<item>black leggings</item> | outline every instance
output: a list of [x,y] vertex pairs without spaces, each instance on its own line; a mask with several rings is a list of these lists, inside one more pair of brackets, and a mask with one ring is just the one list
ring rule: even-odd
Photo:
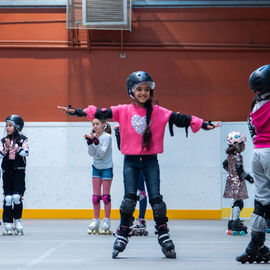
[[[3,173],[3,186],[4,196],[11,196],[14,194],[18,194],[22,197],[24,195],[25,189],[25,170],[11,170]],[[21,200],[19,204],[13,204],[10,206],[6,206],[6,203],[4,198],[3,209],[3,222],[6,222],[13,223],[13,219],[20,219],[22,215],[23,205]]]

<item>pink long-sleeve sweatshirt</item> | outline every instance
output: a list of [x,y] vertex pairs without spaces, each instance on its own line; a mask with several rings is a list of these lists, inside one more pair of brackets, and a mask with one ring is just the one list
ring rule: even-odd
[[[256,138],[255,136],[254,142],[255,148],[270,148],[270,99],[269,101],[265,103],[257,109],[251,113],[252,123],[254,125],[256,133]],[[260,105],[259,102],[258,105]]]
[[[139,107],[134,104],[127,104],[125,105],[111,106],[112,112],[113,120],[119,123],[120,127],[121,146],[120,147],[122,153],[126,155],[151,155],[161,153],[163,152],[163,144],[165,129],[167,123],[172,113],[172,111],[154,104],[151,118],[151,122],[150,127],[152,134],[152,139],[150,149],[142,149],[142,137],[144,130],[146,126],[146,108]],[[192,116],[191,127],[193,132],[197,132],[201,128],[203,121],[202,119]],[[96,111],[97,107],[90,105],[85,111],[89,120],[93,120],[95,116]]]

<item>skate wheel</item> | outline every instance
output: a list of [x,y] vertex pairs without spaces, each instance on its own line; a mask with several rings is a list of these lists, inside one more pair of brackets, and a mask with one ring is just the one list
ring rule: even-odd
[[145,231],[144,234],[144,236],[148,236],[148,231]]
[[113,250],[112,255],[113,260],[114,259],[118,256],[119,252],[118,250]]
[[236,231],[232,231],[232,235],[234,236],[238,235],[238,232]]
[[112,231],[108,230],[106,231],[106,235],[112,235]]
[[232,235],[233,233],[233,231],[232,230],[228,230],[225,232],[229,235]]
[[243,231],[241,231],[240,234],[242,236],[244,236],[246,233]]
[[267,228],[266,230],[266,234],[267,232],[269,235],[270,231],[270,228]]
[[259,263],[261,263],[262,259],[260,258],[256,258],[256,262]]
[[140,234],[140,232],[136,231],[134,233],[135,236],[139,236]]

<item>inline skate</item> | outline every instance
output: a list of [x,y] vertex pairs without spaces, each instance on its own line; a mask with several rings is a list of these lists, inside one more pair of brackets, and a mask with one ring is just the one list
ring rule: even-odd
[[146,223],[145,219],[141,218],[137,218],[133,226],[131,226],[131,229],[130,236],[146,236],[148,235],[148,231],[146,229]]
[[175,247],[173,242],[170,238],[169,229],[167,228],[167,224],[160,224],[162,225],[157,225],[154,227],[158,230],[154,233],[158,234],[158,241],[161,247],[163,253],[166,257],[167,258],[175,259],[176,257]]
[[130,231],[130,227],[128,226],[120,226],[119,229],[116,230],[116,234],[113,235],[116,237],[113,248],[112,257],[114,259],[118,256],[119,252],[123,252],[125,249],[128,242],[128,239]]
[[270,251],[268,247],[264,245],[265,239],[265,233],[252,231],[251,233],[251,237],[252,237],[250,242],[244,253],[239,256],[236,257],[236,260],[241,263],[244,264],[247,262],[251,263],[255,262],[259,263],[263,262],[268,263],[269,260],[270,262]]

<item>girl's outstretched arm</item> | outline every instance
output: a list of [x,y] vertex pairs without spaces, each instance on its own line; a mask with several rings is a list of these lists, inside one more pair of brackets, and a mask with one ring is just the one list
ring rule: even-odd
[[85,110],[83,109],[78,108],[74,108],[70,105],[66,106],[68,107],[58,106],[57,107],[57,108],[65,112],[69,115],[72,116],[76,116],[81,117],[86,116]]
[[88,106],[88,108],[82,109],[78,108],[74,108],[70,105],[66,106],[68,107],[58,106],[57,107],[57,108],[67,113],[68,115],[82,117],[87,116],[89,120],[93,120],[94,118],[101,119],[107,119],[112,118],[112,112],[111,108],[105,109],[107,108],[101,108],[103,109],[98,108],[93,105]]
[[193,132],[197,132],[200,129],[210,130],[220,126],[220,123],[215,124],[215,125],[210,121],[206,122],[202,119],[195,116],[192,116],[179,113],[175,113],[173,112],[170,117],[169,122],[169,127],[171,135],[171,136],[175,135],[173,133],[173,125],[175,125],[178,127],[183,127],[186,129],[186,133],[187,135],[187,130],[189,126],[190,126]]

